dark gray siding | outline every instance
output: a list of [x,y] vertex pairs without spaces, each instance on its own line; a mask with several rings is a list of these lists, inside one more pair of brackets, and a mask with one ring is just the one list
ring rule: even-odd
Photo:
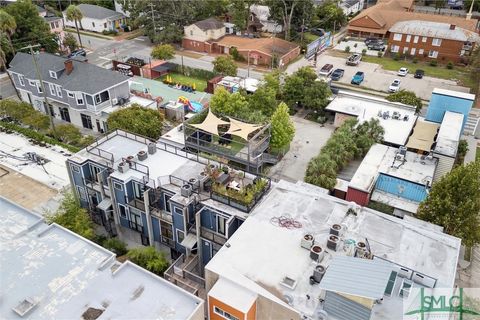
[[334,292],[327,291],[324,304],[324,309],[330,316],[338,319],[359,320],[369,320],[371,315],[371,310],[362,305],[358,303],[348,299]]

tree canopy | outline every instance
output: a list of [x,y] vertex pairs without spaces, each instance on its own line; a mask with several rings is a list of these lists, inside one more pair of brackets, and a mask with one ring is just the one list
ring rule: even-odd
[[451,235],[461,238],[464,244],[469,247],[480,242],[480,160],[465,165],[457,167],[443,177],[433,185],[426,199],[421,203],[417,212],[417,217],[430,222],[444,227],[444,231]]
[[87,239],[93,240],[95,236],[93,227],[93,223],[90,218],[90,217],[85,209],[81,207],[77,200],[71,192],[66,192],[62,195],[64,196],[59,208],[54,214],[48,214],[46,219],[50,223],[56,223]]
[[13,17],[17,26],[12,36],[12,40],[14,48],[19,48],[32,43],[39,43],[47,52],[54,53],[58,50],[57,36],[50,32],[50,28],[43,18],[39,16],[36,6],[29,0],[18,0],[5,7],[5,11]]
[[286,77],[282,92],[284,101],[291,107],[297,103],[301,106],[312,109],[319,110],[323,109],[328,103],[328,99],[332,93],[327,83],[323,81],[316,81],[317,76],[314,70],[309,67],[302,67],[291,75]]
[[328,30],[333,30],[335,25],[335,30],[339,30],[341,26],[347,22],[347,18],[344,13],[341,7],[337,5],[336,1],[325,1],[315,9],[315,13],[313,19],[312,24],[316,25]]
[[151,56],[156,59],[164,60],[168,60],[172,59],[175,55],[175,50],[173,46],[168,44],[164,44],[162,45],[158,45],[153,48],[151,52]]
[[213,67],[214,65],[213,71],[216,73],[229,76],[236,76],[237,74],[237,66],[234,60],[231,56],[223,56],[223,55],[215,58],[213,62]]
[[164,120],[163,116],[156,110],[145,108],[137,104],[132,104],[132,106],[127,108],[118,110],[110,114],[107,121],[108,128],[111,130],[120,129],[148,137],[152,139],[156,140],[161,136],[163,120]]
[[399,91],[391,94],[386,97],[387,100],[393,102],[397,102],[416,107],[415,112],[418,113],[420,112],[423,105],[421,99],[415,95],[415,93],[411,91],[401,90]]
[[80,9],[76,6],[72,4],[70,4],[66,10],[66,16],[67,20],[72,21],[74,21],[77,34],[79,42],[81,47],[83,47],[82,41],[79,30],[79,22],[81,25],[81,21],[83,17],[83,15]]
[[288,106],[282,102],[278,106],[273,114],[271,118],[271,134],[270,147],[274,150],[283,150],[289,145],[293,138],[295,133],[295,128],[291,119],[290,119]]

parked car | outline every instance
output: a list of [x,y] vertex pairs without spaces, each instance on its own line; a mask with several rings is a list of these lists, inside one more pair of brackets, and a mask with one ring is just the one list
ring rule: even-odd
[[77,56],[81,56],[85,57],[86,55],[86,51],[83,49],[79,49],[72,51],[68,56],[68,58],[72,58]]
[[398,72],[397,75],[400,76],[405,77],[408,73],[409,72],[408,68],[404,67],[401,67]]
[[327,77],[331,74],[333,69],[333,65],[331,64],[326,64],[320,69],[319,74],[319,76],[323,76]]
[[358,71],[353,77],[351,81],[351,85],[352,84],[360,85],[364,80],[364,72]]
[[355,53],[348,57],[346,61],[346,64],[352,66],[357,66],[360,62],[362,58],[362,55],[358,53]]
[[331,75],[331,79],[335,81],[337,81],[341,78],[343,77],[344,73],[344,69],[335,69]]
[[390,85],[388,91],[391,93],[399,91],[400,87],[400,85],[401,81],[399,79],[395,79]]
[[364,40],[366,41],[364,41],[367,46],[371,43],[375,42],[382,41],[381,39],[373,37],[369,37]]
[[370,50],[384,51],[385,49],[385,45],[382,40],[382,42],[369,42],[371,43],[367,44],[367,48]]
[[325,34],[325,30],[321,28],[312,28],[308,31],[311,33],[318,36],[323,36]]
[[423,71],[425,70],[418,69],[415,71],[414,78],[421,79],[423,78],[425,72]]

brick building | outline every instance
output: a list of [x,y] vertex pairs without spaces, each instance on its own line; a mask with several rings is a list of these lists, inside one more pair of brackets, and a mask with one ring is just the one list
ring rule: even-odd
[[401,21],[394,24],[389,30],[388,44],[392,53],[397,53],[407,55],[421,59],[437,60],[441,62],[461,62],[463,58],[469,56],[479,40],[479,35],[475,32],[459,27],[454,24],[415,20]]
[[466,19],[461,17],[441,15],[421,13],[413,12],[413,0],[379,0],[377,4],[363,11],[350,21],[347,29],[348,35],[359,37],[373,37],[388,38],[390,34],[390,30],[396,23],[404,21],[411,21],[416,20],[428,22],[428,21],[448,24],[471,31],[476,31],[478,20],[474,19]]
[[226,35],[224,23],[214,19],[207,19],[185,27],[185,31],[182,45],[185,49],[200,52],[219,54],[229,54],[233,48],[236,48],[239,54],[243,56],[246,62],[255,65],[271,65],[273,57],[276,57],[278,65],[282,66],[287,64],[297,57],[300,53],[300,49],[298,45],[279,38],[272,37],[268,38],[252,38],[230,35]]

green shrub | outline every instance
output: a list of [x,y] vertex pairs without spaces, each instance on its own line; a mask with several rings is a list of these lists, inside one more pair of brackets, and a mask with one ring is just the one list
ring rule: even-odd
[[378,50],[377,55],[379,58],[383,57],[383,54],[380,50],[379,52]]
[[454,65],[452,61],[449,61],[446,67],[448,68],[446,69],[453,69],[454,67]]
[[414,64],[418,63],[418,60],[415,56],[412,61]]
[[346,46],[344,50],[345,50],[346,53],[349,53],[351,49],[350,46]]
[[103,241],[102,246],[107,249],[113,252],[118,256],[122,256],[126,254],[128,252],[126,244],[117,238],[110,238]]
[[354,45],[354,48],[357,48],[358,44],[356,42]]
[[114,36],[118,34],[118,31],[116,30],[103,30],[102,33],[104,35],[114,35]]
[[394,54],[393,59],[396,61],[400,60],[400,58],[401,58],[399,53],[395,53],[397,54]]
[[431,60],[429,64],[430,66],[435,67],[436,67],[438,63],[437,62],[436,60]]
[[241,61],[239,62],[245,61],[245,59],[238,51],[236,47],[232,47],[230,50],[230,54],[236,62],[237,61]]
[[135,248],[128,251],[127,254],[128,259],[134,263],[156,274],[162,276],[164,272],[168,267],[169,265],[164,253],[157,251],[154,247],[148,246],[150,247],[145,247]]
[[365,55],[367,51],[367,49],[363,49],[362,52],[363,55]]

